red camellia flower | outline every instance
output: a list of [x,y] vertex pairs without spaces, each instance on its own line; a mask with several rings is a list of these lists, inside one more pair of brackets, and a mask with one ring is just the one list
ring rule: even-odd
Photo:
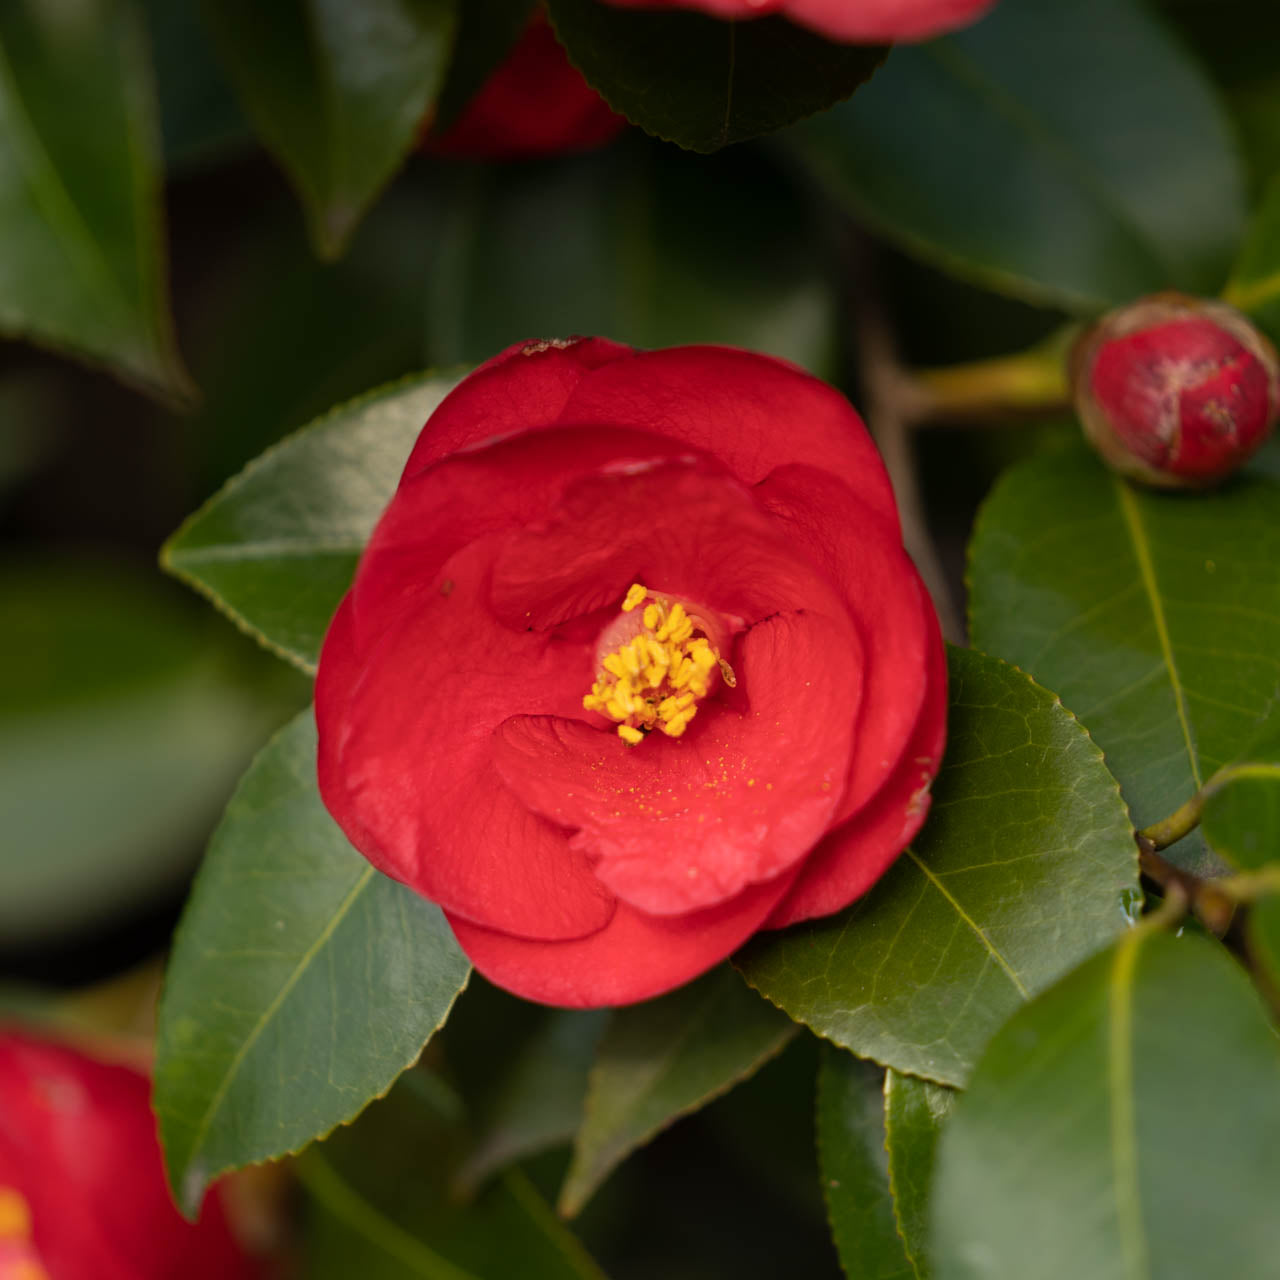
[[724,19],[748,19],[778,14],[833,41],[870,44],[925,40],[972,23],[993,7],[995,0],[604,0],[617,7],[644,9],[693,9]]
[[1082,336],[1072,355],[1072,379],[1076,403],[1087,438],[1113,468],[1145,483],[1164,488],[1194,488],[1215,484],[1235,471],[1262,446],[1280,417],[1280,362],[1270,341],[1242,314],[1225,303],[1168,293],[1146,298],[1108,314]]
[[373,865],[441,905],[474,965],[494,982],[526,998],[572,1007],[627,1003],[673,988],[720,961],[754,932],[833,912],[868,890],[922,824],[943,743],[946,671],[936,615],[902,544],[885,470],[859,418],[840,394],[789,364],[746,352],[702,346],[641,353],[598,338],[515,346],[481,367],[448,396],[425,427],[325,640],[316,687],[320,791],[331,813]]
[[493,159],[509,159],[587,150],[611,141],[626,125],[625,117],[614,113],[569,61],[542,11],[538,10],[508,56],[445,132],[426,140],[426,148],[441,154]]
[[198,1227],[185,1222],[172,1204],[164,1180],[147,1079],[133,1068],[94,1060],[69,1047],[10,1031],[0,1031],[0,1280],[248,1280],[259,1273],[232,1237],[216,1194],[210,1195]]

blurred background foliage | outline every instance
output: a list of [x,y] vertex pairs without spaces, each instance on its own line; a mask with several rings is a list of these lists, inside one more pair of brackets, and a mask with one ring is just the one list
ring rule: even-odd
[[[138,10],[104,2],[63,6],[86,24],[71,62],[46,67],[20,5],[0,19],[6,105],[24,97],[45,103],[50,156],[96,188],[113,262],[130,261],[133,273],[110,305],[67,268],[20,208],[0,205],[1,292],[20,296],[37,274],[53,317],[42,331],[1,298],[0,441],[0,966],[12,1000],[104,982],[163,952],[201,849],[236,778],[268,735],[308,701],[308,683],[243,637],[154,565],[159,545],[194,508],[268,445],[340,401],[417,370],[474,364],[516,340],[592,332],[645,347],[714,340],[783,355],[860,397],[860,307],[869,290],[880,298],[904,362],[933,367],[1024,350],[1098,305],[1170,283],[1217,292],[1229,271],[1245,216],[1280,169],[1280,9],[1270,0],[1168,0],[1146,6],[1087,0],[1097,46],[1075,48],[1097,79],[1073,85],[1071,129],[1153,245],[1176,256],[1171,280],[1131,245],[1073,261],[1082,228],[1098,230],[1074,160],[1057,166],[1021,148],[1001,109],[980,120],[954,108],[930,50],[900,49],[852,102],[779,133],[699,157],[633,129],[590,154],[496,163],[413,152],[332,261],[315,255],[298,196],[251,126],[195,0],[149,0]],[[593,1201],[576,1227],[614,1276],[835,1276],[812,1151],[811,1090],[816,1044],[805,1036],[745,1085],[649,1145]],[[351,1189],[381,1179],[382,1228],[392,1233],[405,1190],[450,1204],[445,1174],[378,1168],[381,1126],[416,1126],[432,1151],[449,1148],[448,1131],[489,1114],[482,1027],[543,1017],[493,991],[469,996],[435,1052],[442,1093],[415,1098],[417,1074],[300,1170],[317,1219],[314,1275],[344,1275]],[[926,427],[915,437],[925,509],[957,597],[972,514],[996,472],[1058,428]],[[535,1229],[554,1254],[558,1226],[548,1212],[515,1229],[534,1187],[552,1198],[566,1159],[560,1147],[484,1191],[483,1216],[457,1252],[482,1270],[495,1233]],[[955,39],[1009,70],[1038,38],[1042,0],[1006,0],[998,41],[980,28]],[[148,178],[111,132],[122,119],[159,134],[159,168]],[[1124,170],[1135,144],[1127,128],[1180,151],[1154,159],[1162,184]],[[95,91],[102,136],[79,132],[85,113],[53,101]],[[1129,92],[1177,102],[1171,114],[1125,115]],[[976,127],[975,151],[938,147],[936,132]],[[1111,22],[1133,37],[1133,48],[1107,48]],[[162,222],[141,189],[162,179]],[[700,1205],[696,1234],[678,1234],[692,1199]],[[1067,109],[1043,83],[1044,110]],[[1208,104],[1188,124],[1187,95]],[[1142,43],[1147,23],[1164,31],[1154,46]],[[1023,77],[1036,94],[1034,58]]]

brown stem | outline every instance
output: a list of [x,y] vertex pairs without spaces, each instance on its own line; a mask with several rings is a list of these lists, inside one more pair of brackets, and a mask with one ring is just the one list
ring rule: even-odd
[[893,487],[903,531],[903,542],[932,597],[944,637],[955,643],[963,643],[963,626],[925,517],[911,437],[911,423],[923,413],[928,400],[899,361],[889,321],[878,292],[865,244],[855,244],[852,264],[855,353],[867,424],[880,450]]
[[1180,868],[1163,858],[1151,840],[1141,831],[1135,835],[1139,851],[1139,863],[1142,874],[1155,883],[1166,895],[1174,891],[1184,899],[1192,912],[1210,932],[1221,938],[1225,936],[1230,928],[1236,911],[1236,903],[1232,896],[1222,891],[1217,882],[1204,879]]

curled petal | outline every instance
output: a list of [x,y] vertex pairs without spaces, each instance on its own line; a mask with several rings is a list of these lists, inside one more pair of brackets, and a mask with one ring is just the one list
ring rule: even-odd
[[532,938],[574,938],[601,928],[613,912],[613,900],[560,829],[527,809],[496,775],[491,762],[492,731],[519,706],[537,712],[579,705],[592,668],[583,645],[564,646],[547,636],[500,627],[480,601],[487,571],[484,545],[462,553],[447,564],[457,586],[393,620],[379,641],[361,650],[352,645],[351,596],[338,611],[325,642],[316,690],[320,792],[331,814],[371,864],[462,917]]
[[607,926],[589,937],[557,943],[536,943],[483,928],[450,916],[457,940],[478,970],[490,981],[523,998],[563,1007],[595,1007],[620,1005],[647,999],[683,984],[725,958],[755,932],[791,884],[791,875],[786,875],[748,889],[733,900],[710,909],[672,917],[650,916],[622,902]]
[[830,832],[805,861],[789,895],[777,907],[764,927],[776,928],[836,912],[868,891],[922,827],[930,805],[929,788],[939,768],[945,744],[947,707],[945,650],[938,632],[932,634],[926,665],[929,675],[926,698],[913,734],[891,777],[857,813]]
[[846,482],[866,510],[897,527],[896,508],[885,468],[860,418],[844,396],[826,384],[788,362],[734,349],[710,346],[689,346],[637,353],[600,366],[579,382],[559,413],[562,426],[602,422],[663,435],[688,443],[718,458],[743,484],[754,485],[780,466],[798,462],[834,472]]
[[777,615],[749,630],[739,646],[739,684],[750,706],[741,711],[709,701],[678,740],[656,732],[636,748],[628,748],[612,731],[579,721],[523,716],[507,721],[498,732],[496,761],[500,774],[527,805],[559,825],[578,829],[571,843],[590,857],[597,877],[624,901],[656,916],[684,913],[731,899],[747,886],[777,876],[805,855],[826,830],[841,795],[860,688],[860,665],[847,626],[812,614]]
[[777,470],[752,491],[759,502],[824,571],[837,588],[857,626],[864,648],[866,694],[853,744],[848,782],[836,822],[847,818],[873,797],[897,768],[920,717],[925,698],[935,683],[930,657],[939,644],[936,613],[913,564],[901,546],[896,529],[866,514],[846,485],[830,473],[805,466],[787,466]]
[[494,443],[501,438],[554,425],[573,390],[593,370],[632,353],[632,348],[601,338],[573,338],[526,342],[513,345],[478,367],[449,394],[432,415],[413,448],[403,475],[411,476],[432,463],[461,450]]

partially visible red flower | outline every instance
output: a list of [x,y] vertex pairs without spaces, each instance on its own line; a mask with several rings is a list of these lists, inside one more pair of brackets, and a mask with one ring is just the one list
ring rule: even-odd
[[0,1280],[250,1280],[259,1272],[232,1237],[216,1191],[207,1199],[199,1225],[185,1223],[171,1201],[165,1184],[146,1077],[129,1067],[98,1061],[68,1047],[11,1030],[0,1032]]
[[755,931],[833,912],[869,889],[923,822],[944,739],[945,663],[935,612],[901,543],[893,496],[881,461],[855,412],[836,391],[785,362],[727,348],[691,347],[641,353],[598,338],[515,346],[482,366],[448,397],[426,425],[324,642],[316,688],[320,791],[331,813],[373,865],[443,906],[462,948],[491,981],[530,999],[576,1007],[639,1001],[681,984],[727,956]]
[[587,150],[611,141],[626,125],[625,117],[615,114],[572,65],[540,8],[509,55],[470,101],[456,120],[439,136],[427,135],[426,148],[441,154],[493,159],[509,159]]
[[995,0],[603,0],[617,7],[644,9],[692,9],[724,19],[742,20],[776,14],[837,42],[872,44],[921,41],[973,23],[993,7]]

